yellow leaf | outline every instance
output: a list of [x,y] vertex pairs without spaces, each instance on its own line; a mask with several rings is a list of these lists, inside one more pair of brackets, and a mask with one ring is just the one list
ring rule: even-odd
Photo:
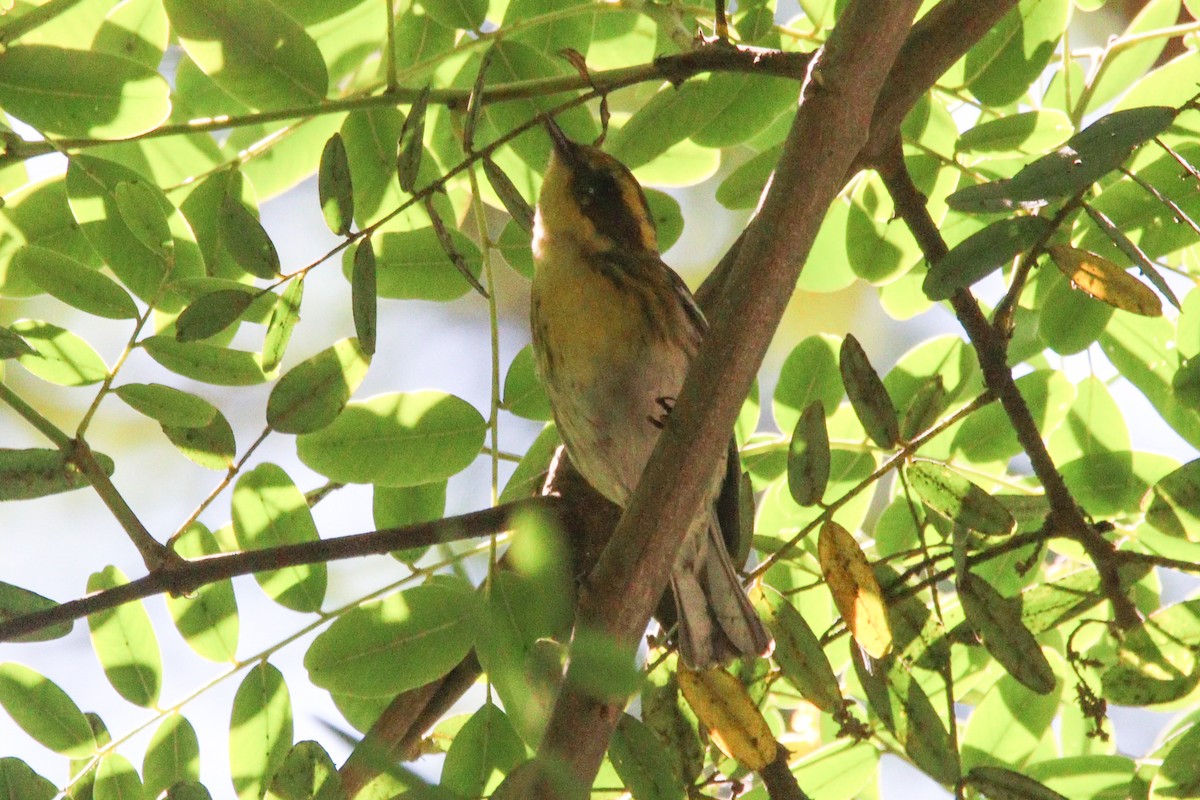
[[892,639],[886,604],[870,563],[850,533],[832,520],[822,526],[818,544],[818,553],[821,569],[836,606],[858,644],[873,658],[880,659],[891,649]]
[[779,748],[766,721],[738,679],[723,669],[692,671],[682,667],[678,671],[679,685],[688,703],[706,728],[711,739],[723,753],[753,771],[759,771],[775,760]]
[[1048,251],[1061,272],[1068,277],[1077,288],[1089,295],[1116,308],[1144,316],[1157,317],[1162,315],[1162,302],[1152,289],[1114,263],[1094,253],[1065,245],[1052,245]]

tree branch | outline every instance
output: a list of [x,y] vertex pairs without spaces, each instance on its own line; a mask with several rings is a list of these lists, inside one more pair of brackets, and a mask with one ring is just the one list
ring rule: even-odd
[[[1043,486],[1051,506],[1050,527],[1064,529],[1084,547],[1099,573],[1102,588],[1113,606],[1115,619],[1125,629],[1140,623],[1140,617],[1132,602],[1122,589],[1118,571],[1119,561],[1115,547],[1087,522],[1047,450],[1028,407],[1018,389],[1008,366],[1006,344],[988,322],[969,290],[958,290],[949,300],[974,349],[987,387],[999,399],[1030,462],[1035,474]],[[895,137],[891,153],[885,157],[880,172],[894,203],[897,215],[904,220],[930,264],[936,264],[949,250],[926,208],[924,197],[912,181],[904,163],[900,140]]]
[[298,565],[320,563],[484,536],[505,530],[517,516],[528,512],[558,513],[559,504],[556,498],[537,497],[427,523],[278,547],[180,561],[180,565],[160,570],[124,585],[36,612],[0,622],[0,641],[8,641],[49,626],[82,618],[96,612],[165,592],[185,594],[207,584],[238,576]]
[[[888,70],[910,27],[919,2],[909,0],[880,5],[860,0],[849,5],[813,67],[814,74],[786,142],[774,182],[760,213],[746,235],[706,337],[648,465],[611,542],[581,594],[577,627],[604,633],[621,648],[633,650],[661,594],[680,545],[707,492],[737,414],[776,329],[827,208],[842,187],[847,170],[867,139],[871,116]],[[573,679],[572,661],[538,755],[539,780],[529,797],[585,796],[590,788],[621,707],[588,695]],[[517,780],[498,794],[516,797]],[[555,772],[567,779],[569,788],[554,778]]]
[[[595,93],[606,93],[647,81],[666,80],[677,84],[705,72],[741,72],[803,79],[811,53],[787,52],[750,47],[722,45],[698,47],[692,51],[660,57],[649,63],[601,71],[585,76],[574,73],[557,77],[526,80],[489,87],[483,99],[484,105],[514,100],[543,97],[562,92],[591,88]],[[239,127],[313,117],[362,109],[392,107],[413,102],[422,89],[403,88],[378,94],[340,98],[312,105],[164,125],[123,141],[130,142],[179,135],[221,131]],[[15,139],[6,141],[0,164],[13,160],[22,160],[54,152],[78,150],[112,144],[112,139],[64,138],[52,142]],[[428,102],[462,110],[470,99],[471,89],[446,88],[431,90]]]
[[[1017,0],[943,0],[914,25],[888,75],[885,85],[878,98],[869,128],[870,134],[867,143],[847,171],[847,180],[860,170],[872,166],[894,137],[901,123],[917,101],[936,84],[937,80],[992,28],[1008,12],[1017,5]],[[744,232],[728,251],[697,292],[697,300],[706,313],[711,313],[707,305],[711,297],[720,295],[744,237]]]
[[869,141],[854,164],[856,168],[873,166],[881,153],[885,153],[905,117],[920,98],[935,85],[936,81],[1009,12],[1017,6],[1017,0],[943,0],[914,25],[891,70],[872,117]]

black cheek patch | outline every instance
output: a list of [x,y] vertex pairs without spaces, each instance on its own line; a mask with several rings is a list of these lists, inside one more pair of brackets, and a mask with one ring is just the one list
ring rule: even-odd
[[[610,173],[592,172],[581,176],[573,190],[582,210],[592,222],[598,232],[614,241],[619,248],[642,249],[644,244],[638,218],[626,208],[619,186]],[[645,212],[644,208],[637,211]]]

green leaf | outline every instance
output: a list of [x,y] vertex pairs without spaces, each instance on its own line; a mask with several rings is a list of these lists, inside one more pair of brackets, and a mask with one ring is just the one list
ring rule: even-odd
[[814,400],[801,415],[792,434],[788,450],[788,486],[794,500],[801,506],[813,505],[819,502],[824,494],[829,478],[831,456],[824,409],[820,400]]
[[12,662],[0,664],[0,703],[15,723],[36,741],[54,752],[74,758],[89,758],[96,751],[96,743],[91,727],[84,715],[66,693],[51,681],[28,667]]
[[283,763],[271,779],[271,797],[283,800],[312,800],[319,797],[343,797],[340,777],[335,764],[322,746],[314,741],[303,741],[296,744],[288,753]]
[[[60,450],[38,449],[4,449],[0,450],[0,500],[30,499],[72,490],[89,485],[88,481],[74,464]],[[112,459],[100,453],[93,453],[105,475],[112,475],[115,467]]]
[[923,282],[923,289],[931,300],[946,300],[959,289],[965,289],[1031,248],[1052,231],[1052,224],[1044,218],[1024,216],[1000,220],[971,235],[950,250],[946,255],[930,268]]
[[[218,292],[236,292],[249,295],[251,299],[245,311],[240,316],[241,321],[266,324],[278,298],[268,290],[259,289],[246,283],[242,280],[225,278],[207,277],[191,278],[173,282],[167,286],[167,293],[171,298],[181,300],[186,306],[197,302],[208,295]],[[220,345],[233,338],[236,329],[225,331],[223,336],[214,335],[208,343]]]
[[391,696],[437,680],[458,664],[472,648],[479,614],[478,600],[472,588],[457,580],[439,580],[394,594],[382,600],[362,605],[337,618],[331,626],[314,640],[305,656],[304,663],[314,684],[325,689],[362,696]]
[[141,797],[143,789],[142,783],[133,764],[121,754],[111,753],[102,757],[97,768],[93,793],[94,800],[123,800]]
[[556,427],[551,422],[543,428],[517,465],[500,495],[500,502],[506,502],[538,494],[544,482],[544,477],[555,451],[561,443]]
[[[186,595],[166,595],[167,606],[176,626],[184,640],[194,651],[203,657],[216,662],[231,662],[235,660],[239,634],[239,622],[236,599],[231,580],[224,580],[207,584]],[[192,523],[176,541],[174,549],[181,556],[191,559],[214,555],[220,552],[216,539],[201,523]]]
[[[439,481],[410,487],[395,487],[375,486],[373,492],[372,514],[376,529],[397,528],[441,519],[445,513],[447,481]],[[393,557],[412,565],[427,551],[428,547],[417,547],[394,552]]]
[[510,771],[527,758],[526,748],[506,715],[496,706],[489,702],[481,706],[459,730],[447,752],[441,778],[441,785],[462,797],[488,797]]
[[[562,111],[559,107],[572,95],[568,93],[542,94],[501,103],[487,103],[482,107],[475,138],[476,149],[480,149],[487,141],[525,125],[540,113],[557,112],[555,118],[566,133],[578,142],[592,142],[597,138],[598,128],[590,112],[580,106]],[[501,37],[495,42],[484,88],[485,98],[490,87],[577,74],[565,59],[548,55],[522,42]],[[549,136],[538,134],[519,136],[508,145],[532,170],[540,174],[549,160],[550,145]],[[466,63],[455,80],[456,84],[471,88],[476,81],[481,61],[474,57]]]
[[906,470],[906,474],[913,488],[924,503],[951,522],[979,532],[985,535],[1007,535],[1015,530],[1016,523],[1009,511],[994,497],[949,468],[936,462],[919,459],[913,461]]
[[209,423],[201,427],[161,425],[163,432],[175,447],[187,458],[207,469],[223,471],[232,466],[233,457],[236,453],[236,440],[231,427],[224,415],[217,411]]
[[960,755],[952,745],[945,725],[923,688],[914,678],[900,671],[905,668],[893,666],[889,673],[891,691],[899,705],[897,720],[906,753],[919,768],[941,783],[956,783],[961,774]]
[[1039,154],[1050,148],[1062,144],[1074,131],[1069,118],[1063,112],[1052,110],[1044,110],[1018,113],[981,123],[963,133],[956,144],[956,151],[979,159],[994,158],[1009,158],[1016,154]]
[[173,247],[173,241],[166,214],[161,203],[161,191],[140,180],[118,182],[113,195],[121,218],[140,243],[148,249],[157,253],[165,253]]
[[[794,110],[798,100],[799,88],[794,80],[788,78],[732,73],[715,73],[710,80],[709,92],[717,99],[724,101],[710,106],[710,120],[690,135],[691,140],[703,147],[722,148],[741,144],[762,131],[782,115]],[[713,83],[727,85],[718,88]]]
[[159,725],[147,746],[143,762],[144,789],[146,796],[158,797],[160,793],[181,781],[198,781],[200,771],[200,755],[198,739],[190,722],[179,713],[172,713]]
[[203,382],[217,385],[242,386],[258,384],[266,380],[258,354],[224,348],[203,342],[177,342],[173,336],[159,335],[143,340],[140,344],[152,358],[165,368],[182,376]]
[[161,384],[135,384],[122,385],[114,390],[115,394],[132,408],[164,425],[179,427],[202,427],[208,425],[218,412],[215,406],[202,398],[181,390]]
[[181,342],[193,342],[216,335],[237,321],[249,308],[255,299],[255,295],[252,290],[247,291],[232,289],[215,291],[202,296],[187,306],[176,320],[176,341]]
[[377,267],[372,240],[368,237],[355,248],[351,272],[352,312],[355,330],[361,350],[368,357],[374,355],[376,347],[377,309]]
[[1113,315],[1113,308],[1107,304],[1096,302],[1083,292],[1073,287],[1070,282],[1056,275],[1050,276],[1048,269],[1038,279],[1049,282],[1050,288],[1046,294],[1039,313],[1037,332],[1039,339],[1056,353],[1069,355],[1085,351],[1101,336]]
[[477,29],[483,24],[488,8],[488,0],[427,0],[420,3],[429,16],[445,27],[469,30]]
[[342,482],[381,484],[391,486],[408,486],[444,479],[465,469],[478,455],[484,441],[486,422],[474,407],[457,397],[438,391],[428,390],[418,392],[383,394],[364,402],[350,403],[332,424],[319,431],[301,435],[297,442],[298,455],[306,465],[329,478]]
[[55,784],[35,772],[19,758],[3,756],[0,760],[0,796],[25,800],[52,800],[58,793]]
[[1088,797],[1098,800],[1130,796],[1136,766],[1132,759],[1121,755],[1097,754],[1091,755],[1071,756],[1033,763],[1023,768],[1026,777],[1034,779],[1066,798]]
[[513,270],[528,280],[532,278],[534,269],[531,245],[531,233],[523,230],[514,222],[510,222],[502,230],[497,249],[503,255],[504,259]]
[[670,249],[681,236],[684,226],[684,221],[681,208],[678,201],[665,192],[653,189],[643,189],[650,211],[652,220],[656,228],[659,251],[664,252]]
[[137,136],[158,127],[170,114],[169,85],[155,70],[130,59],[94,50],[72,50],[37,44],[14,44],[0,52],[0,103],[7,112],[36,128],[45,135],[80,138],[119,139]]
[[528,419],[544,421],[550,420],[552,415],[548,398],[536,372],[532,348],[529,344],[517,353],[509,367],[504,380],[502,407],[515,415]]
[[[306,499],[283,469],[273,464],[265,463],[244,474],[238,479],[233,492],[232,519],[238,546],[245,551],[315,541],[320,538]],[[326,592],[327,572],[325,564],[317,563],[255,573],[255,579],[269,596],[284,607],[301,612],[319,611]]]
[[105,14],[102,24],[92,42],[93,49],[130,58],[152,69],[157,69],[169,43],[169,21],[160,3],[155,0],[126,0],[115,6]]
[[767,587],[751,591],[754,604],[775,641],[773,656],[784,676],[800,693],[803,698],[827,713],[840,714],[845,705],[836,677],[818,638],[800,612],[784,597]]
[[626,713],[622,713],[608,747],[608,756],[622,782],[635,800],[681,800],[686,797],[686,789],[681,780],[670,768],[671,756],[652,729],[642,722]]
[[290,698],[282,673],[268,662],[262,662],[248,672],[238,689],[234,699],[230,724],[229,757],[232,782],[240,800],[258,800],[264,796],[270,778],[282,764],[292,744],[293,720]]
[[[71,155],[66,181],[71,213],[91,245],[120,281],[140,299],[168,311],[178,310],[179,306],[170,297],[160,296],[164,282],[205,275],[204,259],[188,221],[155,186],[138,173],[117,163],[89,156]],[[156,195],[161,208],[166,215],[173,245],[165,250],[152,250],[144,245],[122,216],[116,194],[121,183],[140,183],[148,191]]]
[[264,339],[262,358],[263,373],[272,374],[278,367],[289,344],[293,329],[299,320],[304,288],[304,278],[299,277],[292,279],[276,302],[271,314]]
[[792,771],[799,785],[816,797],[830,797],[847,798],[854,797],[870,783],[871,777],[878,770],[879,750],[868,743],[842,739],[823,747],[808,755],[792,766]]
[[[956,433],[953,440],[953,449],[975,463],[985,463],[995,461],[1007,461],[1022,452],[1022,447],[1003,407],[998,403],[992,403],[970,416]],[[1049,369],[1039,369],[1017,378],[1016,385],[1025,401],[1038,431],[1047,437],[1061,424],[1075,395],[1074,388],[1061,372]]]
[[227,193],[221,203],[218,214],[218,223],[221,243],[237,265],[254,277],[270,280],[280,273],[280,261],[275,246],[256,215],[249,210],[240,198]]
[[339,236],[349,235],[354,215],[354,195],[349,163],[344,142],[340,133],[334,133],[327,142],[322,152],[318,175],[318,196],[325,222],[332,232]]
[[165,800],[212,800],[211,796],[206,787],[197,781],[184,781],[171,786],[166,795]]
[[971,770],[966,779],[966,784],[975,789],[991,800],[1066,800],[1068,799],[1030,777],[1006,768],[994,766],[980,766]]
[[[1099,119],[1069,139],[1061,148],[1036,160],[1025,167],[1013,177],[959,191],[947,198],[951,207],[963,210],[1002,210],[1026,204],[1037,204],[1073,196],[1122,165],[1140,145],[1164,132],[1174,121],[1177,112],[1171,107],[1149,106],[1110,113]],[[984,199],[983,206],[972,205]]]
[[509,177],[490,157],[485,157],[482,161],[484,172],[489,184],[511,217],[514,224],[523,231],[528,232],[532,231],[534,219],[534,210]]
[[1200,639],[1200,600],[1193,599],[1159,608],[1140,625],[1128,631],[1118,646],[1115,662],[1101,674],[1103,695],[1112,702],[1122,705],[1143,706],[1175,701],[1190,694],[1200,682],[1200,668],[1193,648]]
[[223,169],[212,174],[199,181],[195,187],[181,203],[179,207],[193,230],[196,240],[204,253],[205,263],[205,275],[236,280],[243,283],[247,273],[233,259],[221,241],[221,209],[225,198],[228,194],[239,198],[249,207],[257,207],[254,187],[239,169]]
[[966,82],[971,92],[987,106],[1004,106],[1019,100],[1025,91],[1042,72],[1053,56],[1058,42],[1066,28],[1071,5],[1069,0],[1022,0],[968,52],[965,61]]
[[349,338],[340,341],[289,370],[274,386],[268,399],[266,412],[268,424],[276,430],[286,433],[311,433],[329,425],[345,407],[349,399],[365,377],[371,360],[361,349],[357,339]]
[[[131,703],[145,707],[151,707],[157,704],[162,682],[162,659],[154,630],[144,606],[139,602],[130,602],[89,615],[88,621],[93,647],[109,681],[119,694]],[[110,566],[89,576],[87,591],[91,593],[117,588],[128,583],[128,579],[118,568]]]
[[68,305],[93,315],[111,319],[135,319],[138,315],[137,306],[123,288],[102,273],[51,249],[34,245],[27,245],[16,252],[15,257],[19,269],[26,270],[45,291]]
[[172,30],[191,59],[226,92],[254,109],[267,110],[314,105],[324,99],[328,91],[328,78],[324,60],[318,47],[301,26],[273,3],[266,0],[215,0],[198,5],[187,0],[165,0],[164,5],[170,18]]
[[1118,38],[1133,37],[1132,45],[1104,50],[1102,61],[1094,66],[1094,79],[1087,105],[1078,112],[1083,117],[1100,109],[1106,104],[1122,94],[1157,63],[1168,41],[1167,37],[1152,33],[1175,24],[1179,18],[1180,0],[1152,0],[1140,6],[1140,10]]
[[18,362],[31,373],[49,382],[64,386],[82,386],[101,382],[108,374],[108,368],[102,358],[81,338],[67,330],[49,323],[36,320],[19,320],[10,326],[11,331],[17,334],[37,352],[16,357]]
[[[432,227],[425,227],[417,230],[383,234],[373,237],[377,267],[377,288],[379,297],[395,299],[419,299],[445,301],[456,299],[470,291],[471,285],[455,268],[440,243],[436,233]],[[482,257],[476,245],[457,231],[451,229],[448,233],[458,253],[463,257],[471,275],[477,280],[482,270]],[[343,263],[347,275],[352,274],[353,254],[348,252]]]
[[[0,581],[0,622],[6,622],[21,616],[46,610],[58,606],[56,602],[39,594],[5,582]],[[12,639],[12,641],[27,642],[48,641],[61,638],[73,630],[73,622],[69,620],[54,624]]]
[[721,205],[730,210],[749,209],[756,205],[768,179],[774,170],[782,150],[782,145],[778,145],[759,152],[733,170],[722,182],[716,191],[716,199]]
[[1053,691],[1056,685],[1054,672],[1032,633],[1023,626],[1021,618],[1021,598],[1004,598],[986,581],[970,572],[960,573],[957,589],[967,621],[980,637],[988,651],[1007,671],[1023,685],[1036,693],[1044,695]]
[[0,326],[0,358],[5,360],[19,357],[23,355],[33,355],[37,352],[22,338],[4,326]]
[[1181,734],[1168,743],[1170,748],[1163,758],[1161,765],[1151,781],[1150,796],[1153,800],[1164,800],[1194,796],[1200,791],[1200,769],[1194,756],[1200,744],[1200,726],[1194,723]]
[[[395,23],[395,63],[399,65],[411,65],[406,70],[406,74],[411,74],[414,82],[424,80],[442,62],[438,57],[450,51],[459,36],[452,26],[446,26],[425,11],[420,4],[413,3],[397,16]],[[430,0],[436,5],[436,0]]]
[[882,448],[891,448],[897,443],[899,436],[899,424],[895,408],[890,396],[861,346],[853,335],[848,334],[842,342],[839,358],[839,365],[843,383],[854,411],[869,436]]
[[[355,197],[355,218],[361,228],[373,222],[385,211],[400,205],[404,198],[394,178],[396,167],[396,145],[405,121],[403,114],[394,107],[353,110],[345,119],[339,130],[346,149]],[[415,208],[411,213],[407,212],[402,216],[409,224],[404,227],[427,224],[428,217]]]
[[1200,447],[1200,412],[1184,403],[1173,389],[1172,382],[1178,361],[1175,351],[1175,326],[1164,319],[1149,319],[1118,314],[1114,316],[1100,338],[1100,344],[1106,356],[1124,377],[1146,397],[1166,422],[1193,447]]
[[1193,542],[1200,542],[1200,458],[1187,463],[1163,478],[1152,487],[1142,500],[1146,521],[1156,529],[1167,535],[1186,539]]
[[[23,244],[35,244],[55,250],[90,267],[98,268],[102,265],[96,253],[80,230],[73,217],[67,198],[66,183],[62,176],[56,176],[37,182],[28,183],[18,188],[6,189],[5,204],[0,210],[0,230],[5,236],[0,251],[8,262],[4,267],[0,267],[0,289],[9,297],[33,296],[41,291],[34,278],[18,268],[10,259],[13,252]],[[14,166],[0,171],[0,176],[11,175]],[[17,179],[25,180],[19,173],[23,166],[18,169]]]
[[902,440],[908,441],[931,429],[948,407],[948,399],[943,377],[939,374],[930,377],[920,383],[910,399],[900,423],[900,435]]
[[828,414],[837,409],[844,395],[838,360],[841,339],[828,335],[815,335],[807,338],[794,348],[784,361],[772,401],[773,414],[780,430],[794,430],[803,410],[815,401],[820,401]]
[[[399,186],[405,193],[411,193],[416,189],[424,151],[424,140],[425,120],[430,88],[425,85],[411,105],[409,113],[402,126],[398,138],[396,168]],[[487,163],[485,159],[485,172]]]
[[707,81],[702,78],[691,80],[678,86],[667,83],[654,95],[618,130],[609,137],[607,148],[611,154],[632,169],[645,165],[666,152],[672,146],[698,132],[711,121],[710,103],[727,103],[737,95],[737,87],[717,78],[714,73]]

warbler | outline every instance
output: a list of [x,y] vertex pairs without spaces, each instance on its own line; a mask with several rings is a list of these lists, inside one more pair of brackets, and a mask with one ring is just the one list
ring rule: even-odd
[[[571,141],[552,120],[546,119],[553,147],[537,203],[532,244],[535,266],[531,292],[531,328],[536,367],[547,392],[558,429],[573,464],[596,490],[623,509],[637,484],[707,327],[705,319],[682,279],[660,258],[655,225],[642,188],[626,166],[597,148]],[[770,651],[771,641],[743,591],[723,539],[717,505],[723,482],[715,478],[709,497],[691,526],[673,568],[670,582],[678,625],[678,646],[683,661],[695,670],[721,665],[741,656],[758,656]],[[726,488],[736,492],[741,469],[722,469]]]

